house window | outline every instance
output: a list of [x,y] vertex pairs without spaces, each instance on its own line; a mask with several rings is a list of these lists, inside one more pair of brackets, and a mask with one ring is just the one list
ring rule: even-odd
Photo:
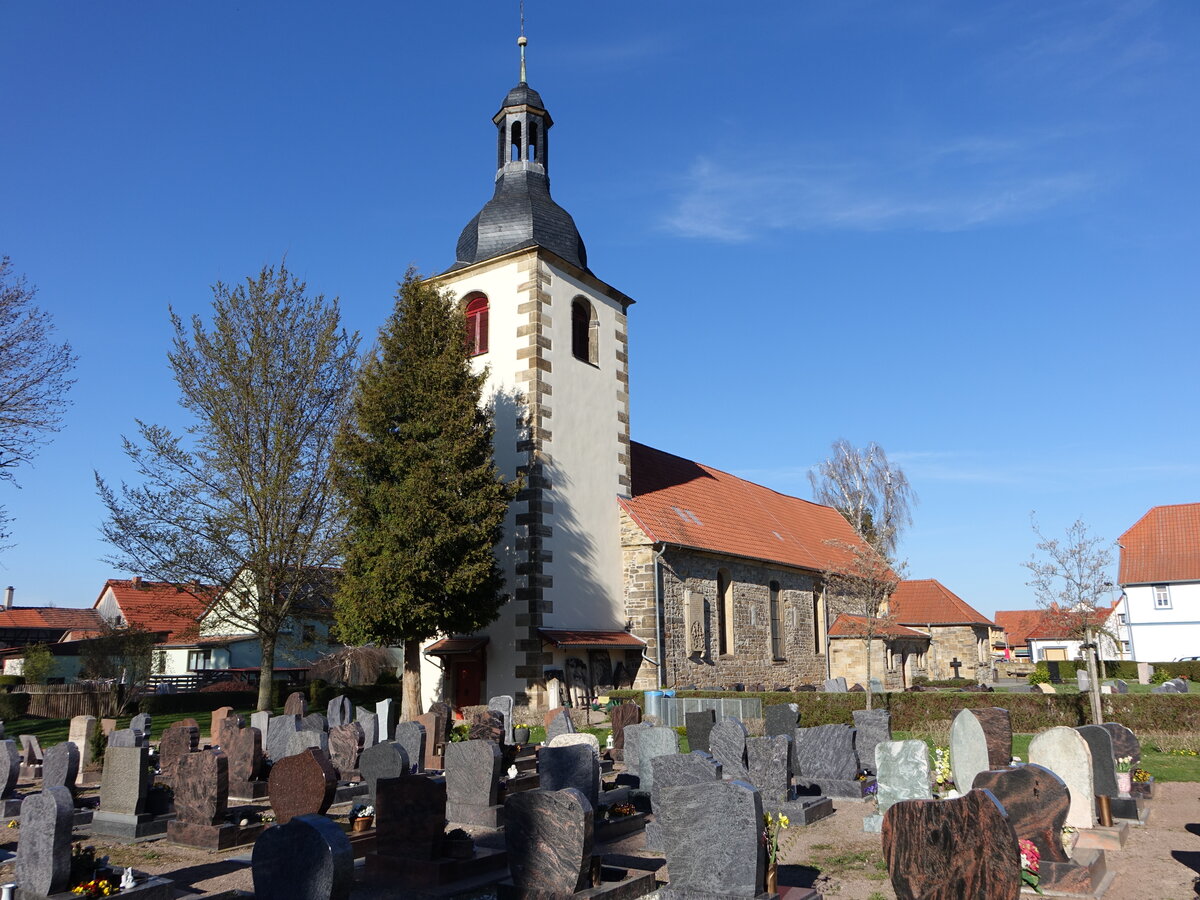
[[211,668],[211,650],[190,650],[188,653],[188,671],[199,671]]
[[770,621],[772,654],[774,659],[781,660],[785,658],[784,651],[781,593],[779,582],[771,581],[769,585],[770,597]]
[[1157,585],[1153,587],[1154,597],[1154,605],[1156,609],[1171,609],[1171,603],[1169,589],[1167,585]]
[[730,573],[725,569],[719,569],[717,575],[717,596],[718,632],[719,638],[718,651],[720,655],[727,655],[732,651],[733,643],[733,594]]
[[313,643],[316,637],[315,626],[308,624],[302,626],[302,641],[307,644]]
[[468,301],[465,311],[467,330],[467,341],[468,353],[471,357],[488,353],[488,336],[489,302],[487,296],[478,295]]
[[598,322],[592,304],[582,297],[577,297],[572,304],[571,322],[572,328],[572,353],[575,358],[593,365],[598,365]]
[[1131,654],[1131,641],[1125,640],[1121,641],[1122,647],[1122,652],[1125,654]]
[[1126,614],[1122,613],[1117,613],[1117,623],[1119,626],[1123,626],[1127,624],[1127,618]]

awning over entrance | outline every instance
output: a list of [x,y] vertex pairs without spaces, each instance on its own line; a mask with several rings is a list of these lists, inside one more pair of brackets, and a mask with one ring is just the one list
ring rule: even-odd
[[479,653],[487,644],[489,639],[485,637],[479,638],[444,638],[435,642],[422,652],[427,656],[438,656],[443,657]]
[[611,649],[644,649],[646,643],[629,632],[621,631],[562,630],[540,628],[539,633],[544,642],[553,644],[556,648]]

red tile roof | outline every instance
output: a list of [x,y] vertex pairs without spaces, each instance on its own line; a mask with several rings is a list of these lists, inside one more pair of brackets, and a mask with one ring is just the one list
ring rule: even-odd
[[554,644],[558,647],[643,649],[646,645],[644,641],[625,631],[566,630],[539,628],[539,634],[545,640]]
[[106,591],[111,590],[125,620],[129,625],[140,627],[148,631],[166,633],[166,642],[176,642],[194,637],[198,632],[198,622],[211,600],[209,589],[202,586],[195,589],[185,589],[169,583],[113,579],[109,579],[96,602],[97,607]]
[[[1087,618],[1087,613],[1077,613],[1057,608],[1051,608],[1040,611],[1040,619],[1032,630],[1028,633],[1027,638],[1036,640],[1059,639],[1081,640],[1083,627]],[[1109,617],[1119,608],[1121,600],[1117,599],[1111,605],[1098,603],[1092,621],[1097,624],[1106,623]]]
[[1200,503],[1184,504],[1154,507],[1118,539],[1121,547],[1118,581],[1121,585],[1162,583],[1180,581],[1200,581]]
[[1028,645],[1028,635],[1040,627],[1045,610],[1027,610],[997,611],[995,615],[995,623],[1005,631],[1008,645],[1013,648]]
[[443,638],[435,642],[423,651],[424,655],[435,655],[439,656],[472,653],[482,650],[490,641],[486,636],[479,638]]
[[11,609],[0,609],[0,629],[60,629],[65,632],[77,629],[97,630],[102,627],[103,621],[97,612],[91,608],[29,607],[15,607]]
[[637,524],[653,541],[778,563],[818,571],[845,571],[855,558],[845,545],[866,546],[842,515],[832,508],[786,495],[702,464],[631,442],[633,497],[619,501]]
[[995,624],[934,579],[901,581],[892,595],[889,608],[892,617],[899,622],[916,625],[931,624]]
[[[828,632],[829,637],[865,637],[867,622],[866,617],[844,614],[839,614]],[[929,635],[898,624],[886,624],[877,620],[872,630],[878,635],[885,635],[891,637],[916,637],[929,639]]]

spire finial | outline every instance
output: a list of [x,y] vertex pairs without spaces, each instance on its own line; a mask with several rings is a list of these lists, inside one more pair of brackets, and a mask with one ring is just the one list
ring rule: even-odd
[[527,83],[526,72],[525,48],[527,44],[527,40],[525,32],[524,0],[520,0],[520,35],[517,42],[520,49],[520,83]]

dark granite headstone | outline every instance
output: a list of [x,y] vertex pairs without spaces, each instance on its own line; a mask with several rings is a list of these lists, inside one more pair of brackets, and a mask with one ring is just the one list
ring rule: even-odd
[[887,710],[873,709],[871,710],[854,710],[852,714],[856,731],[855,740],[855,749],[858,759],[858,768],[875,774],[876,770],[875,748],[880,742],[891,741],[890,714]]
[[363,744],[364,749],[379,743],[378,718],[376,713],[365,707],[357,706],[355,719],[363,730],[364,737]]
[[285,701],[283,714],[288,717],[293,715],[302,717],[308,715],[308,706],[307,699],[304,693],[297,691],[289,695]]
[[255,900],[349,900],[354,878],[353,851],[347,834],[331,820],[319,815],[301,815],[288,822],[265,830],[256,841],[251,857]]
[[782,735],[791,738],[800,721],[799,709],[797,705],[789,703],[768,706],[763,710],[765,731],[766,736],[771,737]]
[[750,783],[759,790],[765,806],[776,806],[791,799],[791,743],[785,735],[777,735],[772,737],[750,738],[746,740],[746,748]]
[[630,701],[626,701],[612,709],[610,716],[614,749],[623,751],[625,747],[625,739],[624,730],[627,726],[640,723],[641,719],[641,709],[639,705]]
[[858,762],[854,749],[854,729],[847,725],[831,724],[806,728],[798,728],[795,733],[794,745],[794,770],[798,777],[813,781],[831,780],[846,781],[855,779],[858,772]]
[[471,740],[486,740],[501,746],[505,743],[504,715],[496,710],[488,709],[471,711],[467,719],[469,728],[467,737]]
[[57,744],[45,752],[43,764],[43,790],[50,787],[66,787],[74,795],[80,764],[80,752],[75,744],[68,741]]
[[326,732],[330,729],[328,721],[324,715],[318,712],[314,712],[300,718],[299,730],[306,730],[320,732]]
[[349,723],[334,726],[329,733],[329,751],[332,764],[344,781],[352,772],[356,772],[360,755],[362,751],[365,738],[364,730],[358,722],[347,722]]
[[462,804],[474,806],[491,806],[497,803],[502,760],[498,747],[489,741],[464,741],[447,745],[445,760],[446,765],[445,774],[448,802],[452,804]]
[[344,695],[337,695],[328,702],[326,717],[330,729],[347,724],[351,721],[352,713],[352,705],[349,699]]
[[576,731],[568,709],[561,707],[549,710],[545,715],[544,723],[546,733],[545,740],[546,744],[559,734],[572,733]]
[[431,860],[441,855],[441,846],[447,822],[447,788],[444,780],[421,775],[412,775],[403,777],[379,779],[376,789],[377,852],[384,856]]
[[689,898],[698,897],[755,898],[763,891],[766,865],[766,848],[762,841],[763,806],[759,793],[744,781],[726,781],[676,786],[663,791],[656,818],[661,827],[670,882],[661,891],[662,898]]
[[505,844],[512,881],[522,897],[566,897],[591,887],[591,867],[593,844],[593,807],[581,793],[572,789],[554,791],[538,790],[519,792],[507,798],[505,805]]
[[224,823],[228,805],[228,758],[222,750],[210,749],[186,755],[178,763],[174,787],[177,820],[185,823],[210,826]]
[[68,890],[71,886],[71,844],[74,803],[70,791],[63,787],[50,787],[40,793],[27,796],[21,805],[21,825],[16,857],[15,880],[21,887],[23,896],[46,896]]
[[1075,729],[1087,743],[1092,757],[1093,779],[1094,788],[1097,795],[1116,797],[1119,793],[1116,782],[1115,759],[1111,734],[1104,726],[1087,725]]
[[403,748],[411,765],[416,764],[422,768],[426,753],[428,736],[423,725],[415,721],[404,721],[397,725],[395,731],[395,742]]
[[1102,726],[1109,731],[1112,740],[1114,757],[1118,758],[1131,757],[1131,766],[1136,766],[1141,762],[1140,742],[1134,733],[1123,724],[1108,722]]
[[1057,685],[1062,683],[1062,681],[1059,662],[1054,660],[1046,660],[1050,683]]
[[287,756],[291,736],[299,731],[300,716],[291,714],[270,717],[268,724],[268,730],[265,736],[264,751],[267,758],[273,761],[278,761]]
[[444,768],[444,749],[447,742],[446,733],[446,721],[440,718],[436,712],[429,712],[416,717],[412,721],[423,728],[425,733],[424,750],[424,758],[413,762],[420,768],[431,770],[439,770]]
[[571,788],[578,790],[594,809],[598,802],[600,783],[599,759],[590,746],[581,744],[542,747],[538,753],[537,760],[540,788],[550,791],[556,791]]
[[724,777],[733,779],[748,780],[749,775],[746,763],[746,742],[748,734],[745,726],[738,718],[729,718],[716,723],[710,735],[710,752],[723,765]]
[[323,815],[332,803],[338,782],[337,774],[330,762],[327,754],[317,748],[309,748],[297,754],[283,758],[273,765],[268,780],[268,794],[278,822],[285,823],[294,817],[306,815]]
[[997,769],[1010,766],[1012,758],[1012,728],[1009,710],[1001,707],[978,707],[971,710],[982,727],[986,739],[989,769]]
[[401,745],[391,742],[385,742],[366,749],[361,753],[358,766],[361,775],[368,788],[367,802],[373,804],[376,796],[377,785],[380,780],[401,777],[409,774],[410,766],[407,754]]
[[711,752],[711,733],[716,723],[716,714],[715,710],[710,709],[701,711],[685,713],[685,723],[689,749],[707,752]]
[[960,798],[949,800],[910,800],[897,802],[884,813],[882,832],[884,854],[897,900],[1018,900],[1022,883],[1020,859],[1016,835],[1003,808],[989,792],[973,789]]
[[0,784],[2,791],[0,797],[8,799],[13,796],[18,782],[21,762],[21,756],[15,741],[9,739],[0,741],[0,776],[3,780]]
[[174,778],[181,760],[187,755],[197,751],[199,743],[199,729],[195,726],[177,722],[168,727],[163,734],[159,746],[159,768],[163,777],[169,780]]
[[513,743],[513,728],[514,724],[513,713],[515,702],[513,697],[509,695],[500,695],[489,700],[488,705],[489,710],[500,712],[502,719],[503,738],[501,742],[506,745]]

